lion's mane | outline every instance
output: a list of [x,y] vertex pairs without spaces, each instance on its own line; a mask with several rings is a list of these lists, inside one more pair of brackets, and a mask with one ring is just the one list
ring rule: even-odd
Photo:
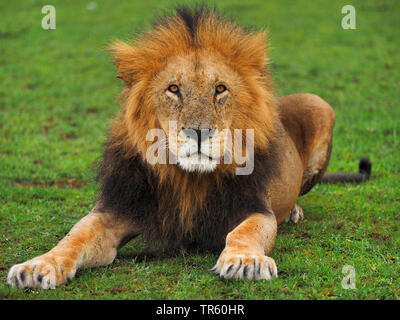
[[[134,45],[117,42],[111,46],[121,78],[127,83],[122,93],[123,107],[119,115],[113,123],[100,167],[99,176],[101,183],[100,201],[101,209],[129,216],[142,228],[144,238],[151,244],[160,244],[164,247],[191,246],[212,249],[223,247],[225,234],[250,214],[256,212],[270,212],[265,196],[268,181],[277,173],[278,154],[275,143],[279,132],[276,128],[276,120],[278,116],[272,91],[272,83],[267,68],[265,33],[245,30],[229,19],[221,17],[215,10],[204,7],[193,9],[179,7],[174,14],[158,19],[152,30],[137,38]],[[255,133],[255,148],[254,171],[250,175],[236,176],[229,170],[218,169],[210,173],[185,172],[173,164],[151,166],[144,159],[148,145],[145,138],[148,129],[160,127],[152,109],[148,89],[148,85],[154,75],[165,67],[169,57],[196,50],[216,54],[223,58],[224,62],[240,74],[247,92],[231,129],[253,128]]]

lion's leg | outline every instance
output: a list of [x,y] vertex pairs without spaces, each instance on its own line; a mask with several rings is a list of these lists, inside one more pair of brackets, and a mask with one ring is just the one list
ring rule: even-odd
[[235,278],[256,280],[269,279],[277,277],[277,268],[274,260],[266,255],[272,250],[274,244],[277,231],[277,224],[275,216],[271,213],[267,214],[256,213],[249,217],[227,235],[225,248],[222,252],[216,264],[211,271],[225,278]]
[[117,248],[125,241],[138,234],[137,228],[128,219],[109,213],[99,212],[95,209],[79,221],[71,230],[66,237],[61,240],[58,245],[46,253],[20,264],[15,265],[10,269],[7,281],[11,286],[16,286],[20,288],[34,288],[53,289],[57,286],[73,278],[79,268],[100,266],[110,264],[114,259],[117,252]]
[[303,210],[299,205],[295,204],[295,205],[290,212],[286,217],[284,221],[287,223],[287,222],[291,221],[295,223],[299,223],[298,222],[303,220],[304,219],[304,215]]

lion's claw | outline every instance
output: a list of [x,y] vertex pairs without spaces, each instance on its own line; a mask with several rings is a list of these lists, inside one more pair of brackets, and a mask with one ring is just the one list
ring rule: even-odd
[[11,287],[26,288],[31,288],[54,289],[61,284],[74,277],[75,273],[75,268],[67,268],[67,265],[60,263],[57,259],[53,259],[44,256],[40,256],[21,264],[14,265],[10,270],[8,275],[7,282]]
[[215,274],[217,274],[226,279],[238,279],[261,280],[269,280],[278,276],[278,273],[276,265],[273,259],[264,255],[256,254],[241,254],[229,252],[225,249],[221,254],[215,266],[210,271]]

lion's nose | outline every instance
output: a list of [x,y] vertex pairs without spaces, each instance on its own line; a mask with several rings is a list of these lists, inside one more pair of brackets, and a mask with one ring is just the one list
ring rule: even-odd
[[199,141],[203,141],[211,137],[212,137],[216,130],[216,128],[211,129],[207,128],[207,129],[188,128],[184,127],[186,128],[182,128],[183,133],[188,137]]
[[201,149],[201,143],[207,139],[211,138],[214,134],[216,132],[216,128],[209,129],[211,128],[203,129],[193,128],[189,128],[183,127],[185,128],[182,128],[183,133],[188,137],[197,141],[198,147],[198,151],[202,150]]

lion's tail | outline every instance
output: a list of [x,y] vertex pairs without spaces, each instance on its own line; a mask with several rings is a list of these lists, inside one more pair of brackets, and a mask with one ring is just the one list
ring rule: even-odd
[[370,177],[372,169],[372,164],[369,158],[361,158],[359,162],[359,173],[344,173],[340,172],[336,173],[327,172],[324,174],[321,183],[343,183],[354,182],[358,183],[362,182],[366,180]]

